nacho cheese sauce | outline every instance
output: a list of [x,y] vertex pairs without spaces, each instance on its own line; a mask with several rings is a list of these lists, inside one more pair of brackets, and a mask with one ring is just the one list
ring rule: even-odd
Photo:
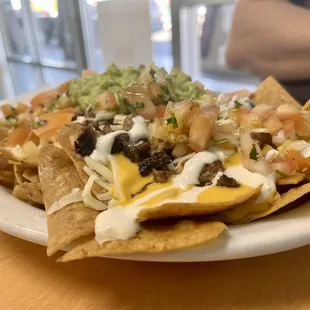
[[[115,183],[122,189],[125,200],[119,197],[120,204],[105,211],[98,215],[95,226],[96,239],[99,244],[113,240],[126,240],[135,236],[140,228],[138,221],[139,213],[142,209],[159,207],[171,203],[222,203],[235,200],[241,195],[247,194],[267,180],[260,178],[256,181],[246,182],[243,180],[236,180],[242,185],[238,188],[225,188],[216,186],[218,180],[224,172],[218,172],[214,178],[211,185],[200,187],[194,186],[200,183],[198,179],[204,164],[209,164],[221,158],[213,153],[204,151],[197,153],[185,163],[184,168],[181,174],[175,177],[169,182],[161,184],[154,183],[148,184],[153,181],[147,177],[140,177],[137,165],[132,163],[122,155],[111,156],[111,164],[118,167],[118,177],[115,178]],[[132,193],[147,185],[149,184],[144,191],[131,198]],[[238,160],[235,160],[229,164],[239,164]],[[118,194],[114,188],[114,195]]]

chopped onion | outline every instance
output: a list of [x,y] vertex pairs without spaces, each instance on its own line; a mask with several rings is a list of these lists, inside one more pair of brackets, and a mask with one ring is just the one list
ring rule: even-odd
[[240,135],[240,144],[241,150],[244,155],[248,157],[252,148],[253,148],[253,141],[251,137],[249,132],[248,131],[245,127],[240,127],[239,133]]
[[187,145],[185,144],[177,144],[174,148],[171,154],[173,154],[171,155],[177,158],[179,158],[183,156],[187,153]]
[[107,209],[107,205],[99,201],[92,196],[91,192],[93,184],[96,178],[98,178],[98,177],[94,175],[90,177],[85,185],[84,190],[82,194],[83,201],[86,206],[99,211],[102,211]]
[[99,200],[104,200],[102,201],[109,200],[114,196],[110,193],[112,192],[106,192],[108,193],[98,194],[97,193],[96,198]]
[[96,121],[107,120],[112,120],[114,117],[116,113],[114,112],[116,111],[99,111],[96,115],[94,120]]
[[79,190],[79,188],[77,192],[76,189],[73,189],[71,193],[61,198],[53,203],[49,209],[47,210],[47,214],[50,215],[58,211],[66,206],[76,202],[80,202],[83,201],[82,196],[82,191]]
[[88,167],[97,172],[107,180],[108,182],[113,183],[113,175],[110,169],[109,169],[104,165],[103,164],[98,162],[87,156],[83,158],[84,159]]
[[[99,177],[95,179],[95,182],[103,188],[108,191],[112,190],[111,189],[111,188],[108,184],[103,181],[99,178]],[[90,176],[95,175],[97,176],[97,174],[92,170],[88,167],[86,166],[84,166],[83,169],[86,174],[90,177]]]
[[282,130],[280,130],[272,135],[272,142],[276,147],[277,145],[277,147],[281,145],[285,142],[286,138],[286,136],[284,130],[280,129]]

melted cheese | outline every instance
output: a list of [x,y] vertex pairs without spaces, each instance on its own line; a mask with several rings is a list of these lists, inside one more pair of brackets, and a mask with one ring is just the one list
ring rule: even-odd
[[[140,174],[139,169],[137,164],[131,162],[128,158],[123,155],[116,155],[111,157],[113,157],[111,162],[114,170],[115,166],[117,170],[114,176],[118,179],[114,182],[119,185],[119,189],[114,185],[114,192],[118,199],[123,202],[128,201],[133,197],[131,196],[136,194],[140,191],[148,184],[152,183],[154,179],[153,175],[148,176],[143,178]],[[122,192],[118,194],[118,190]]]
[[208,188],[201,192],[197,197],[197,202],[202,203],[217,203],[219,204],[231,201],[236,200],[239,196],[248,194],[253,191],[254,188],[249,186],[243,185],[239,186],[241,187],[236,188],[232,188],[213,186],[215,187]]

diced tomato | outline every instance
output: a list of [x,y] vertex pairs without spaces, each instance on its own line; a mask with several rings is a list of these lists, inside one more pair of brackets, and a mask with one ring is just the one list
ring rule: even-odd
[[163,118],[165,114],[166,109],[166,105],[160,104],[156,106],[156,117],[159,118]]
[[[184,126],[187,121],[188,115],[191,110],[194,106],[194,105],[193,101],[189,100],[184,100],[184,101],[177,103],[175,103],[169,102],[166,108],[165,114],[164,117],[165,122],[165,126],[168,131],[173,131],[171,132],[179,133],[183,132],[183,130]],[[175,127],[166,120],[168,120],[175,117],[177,125],[177,127]]]
[[30,127],[25,125],[20,126],[15,128],[9,133],[7,142],[7,146],[12,147],[16,147],[14,146],[18,145],[22,146],[25,141],[30,133],[31,131]]
[[309,124],[305,118],[300,114],[294,119],[294,125],[296,133],[296,134],[300,136],[305,137],[309,136],[310,131],[310,127]]
[[5,104],[1,106],[1,109],[3,114],[5,118],[12,116],[15,116],[15,112],[11,105],[9,104]]
[[189,145],[194,151],[199,152],[204,150],[208,144],[214,131],[217,117],[218,117],[218,111],[217,106],[209,106],[211,107],[201,108],[200,110],[200,114],[196,114],[193,120],[192,125],[189,132]]
[[52,90],[43,92],[34,97],[31,101],[31,106],[34,107],[44,106],[54,101],[58,98],[59,94],[59,92],[55,89]]
[[58,111],[60,112],[54,112],[41,115],[40,118],[42,120],[46,120],[47,122],[46,124],[38,128],[33,130],[33,131],[38,137],[43,138],[48,138],[56,134],[57,130],[65,124],[70,122],[73,116],[73,113],[68,112],[64,112]]
[[16,107],[16,110],[17,114],[23,113],[29,110],[29,108],[26,104],[20,103],[18,103]]
[[115,97],[114,94],[110,91],[106,91],[96,97],[95,100],[99,105],[100,106],[96,109],[99,111],[104,110],[115,110],[117,106],[117,102]]
[[286,152],[285,157],[293,160],[295,165],[296,165],[298,170],[310,176],[310,158],[304,158],[298,151],[291,149]]
[[274,114],[269,115],[264,121],[264,127],[272,134],[280,130],[283,126],[281,122],[278,117]]
[[286,137],[292,140],[296,140],[296,135],[295,130],[294,121],[287,121],[283,123],[283,129],[285,133]]
[[260,118],[264,119],[268,117],[273,112],[273,108],[270,106],[266,104],[262,103],[262,104],[255,106],[251,111],[251,113],[258,115]]
[[249,114],[243,113],[244,114],[240,114],[240,124],[241,126],[245,126],[247,128],[262,128],[263,126],[263,122],[262,118],[258,115],[250,112]]
[[59,93],[62,94],[66,92],[67,92],[68,88],[69,89],[71,82],[71,80],[67,81],[61,84],[56,88]]
[[294,160],[291,158],[285,158],[285,159],[273,161],[269,163],[269,165],[272,169],[274,171],[278,170],[278,171],[283,173],[286,174],[290,174],[298,170],[298,167]]
[[[156,113],[156,109],[154,104],[151,100],[150,98],[150,94],[140,85],[134,85],[127,88],[122,91],[123,96],[127,99],[129,104],[132,105],[135,109],[137,114],[148,120],[151,120],[155,118]],[[134,106],[137,105],[142,105],[138,107]]]
[[293,120],[299,117],[300,113],[296,107],[290,104],[281,104],[277,109],[275,113],[276,115],[279,119],[281,121]]
[[232,120],[238,124],[239,124],[240,126],[241,122],[246,122],[247,116],[249,113],[249,109],[248,109],[244,107],[239,107],[241,108],[230,109],[228,113],[228,118]]

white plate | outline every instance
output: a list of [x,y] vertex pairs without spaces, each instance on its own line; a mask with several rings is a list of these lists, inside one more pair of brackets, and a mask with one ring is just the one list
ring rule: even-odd
[[[251,223],[242,225],[230,226],[228,230],[219,238],[205,245],[195,248],[167,253],[155,254],[143,254],[143,253],[121,256],[116,258],[124,259],[150,261],[183,262],[206,261],[226,260],[258,256],[284,251],[306,245],[310,243],[310,205],[308,204],[282,214]],[[29,205],[13,197],[10,192],[2,187],[0,187],[0,230],[15,236],[38,244],[47,245],[47,229],[45,212]]]
[[[166,253],[156,254],[145,254],[141,253],[115,257],[122,259],[150,261],[175,262],[212,261],[252,257],[280,252],[306,245],[310,243],[310,203],[295,209],[276,216],[272,216],[262,220],[242,225],[230,226],[228,230],[217,239],[204,245],[195,248]],[[0,230],[15,236],[38,244],[47,245],[47,234],[46,217],[45,212],[29,205],[17,199],[11,195],[11,192],[0,186]],[[34,93],[26,95],[19,99],[25,101],[32,97]]]

